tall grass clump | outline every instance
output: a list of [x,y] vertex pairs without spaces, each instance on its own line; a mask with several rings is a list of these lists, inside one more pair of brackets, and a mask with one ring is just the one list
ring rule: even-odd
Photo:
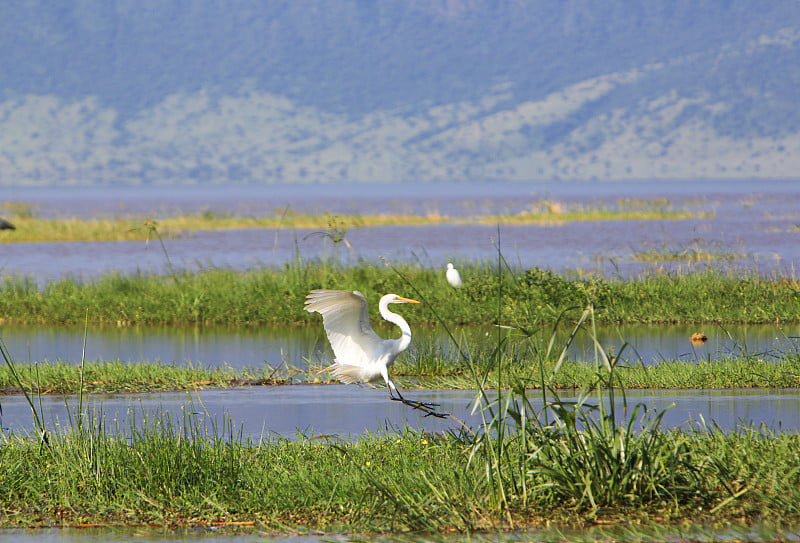
[[[584,518],[591,518],[610,508],[620,511],[638,509],[675,511],[714,500],[714,494],[702,485],[704,476],[688,438],[679,432],[665,432],[659,427],[666,411],[649,413],[643,404],[629,406],[625,392],[617,373],[619,357],[609,356],[597,339],[594,304],[590,302],[579,317],[565,345],[559,350],[555,345],[555,331],[539,360],[528,361],[538,369],[538,392],[530,392],[530,383],[514,372],[505,372],[503,366],[508,337],[502,325],[497,327],[494,367],[478,366],[468,352],[461,350],[463,362],[471,371],[477,393],[472,410],[480,412],[482,422],[478,432],[472,434],[469,463],[485,476],[488,501],[513,525],[515,511],[545,507],[567,508],[583,513]],[[594,372],[575,401],[562,400],[551,384],[561,369],[571,342],[586,327],[595,345]],[[513,273],[498,250],[497,276]],[[496,320],[502,322],[505,310],[501,291],[497,297]],[[496,373],[496,389],[490,392],[485,386],[491,369]],[[531,338],[536,334],[537,319],[529,319],[533,326],[521,330]],[[557,356],[554,365],[548,363],[552,356]],[[735,493],[724,504],[739,497]],[[504,379],[511,389],[503,389]],[[623,343],[619,355],[628,347]]]
[[[595,341],[594,372],[574,401],[562,399],[552,383],[561,369],[568,344],[559,352],[555,367],[539,364],[538,388],[534,391],[526,380],[512,374],[510,388],[491,397],[484,391],[479,392],[474,406],[481,411],[483,422],[472,443],[471,463],[478,465],[492,491],[488,496],[499,510],[506,511],[510,522],[514,511],[531,507],[573,511],[586,521],[598,517],[614,517],[629,513],[673,517],[691,511],[711,510],[715,513],[727,507],[734,508],[743,493],[740,475],[726,469],[726,463],[714,460],[714,451],[697,446],[698,436],[691,432],[662,430],[661,422],[667,410],[649,412],[644,404],[630,405],[620,378],[619,358],[612,357]],[[582,312],[571,338],[584,326],[594,335],[594,308],[590,305]]]

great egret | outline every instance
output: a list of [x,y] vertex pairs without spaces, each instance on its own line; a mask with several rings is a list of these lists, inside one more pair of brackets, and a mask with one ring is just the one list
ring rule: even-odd
[[461,287],[463,283],[460,274],[457,269],[455,269],[452,263],[447,263],[446,279],[453,287],[457,288]]
[[411,330],[404,318],[388,309],[389,304],[420,302],[393,294],[386,294],[380,299],[379,310],[382,317],[400,328],[402,333],[401,338],[384,340],[375,333],[370,324],[367,298],[360,291],[332,290],[311,290],[306,298],[304,309],[309,312],[317,312],[323,316],[323,325],[335,356],[335,363],[320,371],[329,371],[342,383],[373,382],[383,379],[389,391],[390,398],[425,412],[425,416],[434,416],[442,418],[449,415],[433,411],[437,404],[408,400],[403,397],[389,376],[388,370],[398,355],[409,346],[411,339]]

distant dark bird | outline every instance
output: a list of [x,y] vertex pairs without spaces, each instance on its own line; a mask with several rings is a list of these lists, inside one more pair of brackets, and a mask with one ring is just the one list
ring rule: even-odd
[[4,219],[0,218],[0,230],[14,230],[17,228],[16,227]]

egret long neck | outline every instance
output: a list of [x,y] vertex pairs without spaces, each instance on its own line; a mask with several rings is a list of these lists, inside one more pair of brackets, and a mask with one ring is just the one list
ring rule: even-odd
[[388,302],[381,301],[379,308],[381,316],[387,321],[396,325],[401,329],[402,335],[397,341],[397,345],[396,349],[398,353],[403,351],[409,346],[411,339],[411,330],[405,319],[401,316],[388,310]]

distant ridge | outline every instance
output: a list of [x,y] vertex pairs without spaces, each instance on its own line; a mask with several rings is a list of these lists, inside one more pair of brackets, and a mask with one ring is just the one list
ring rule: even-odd
[[276,182],[588,179],[792,178],[800,171],[800,108],[796,107],[800,78],[800,2],[640,0],[498,2],[494,0],[360,0],[283,2],[191,0],[144,4],[130,0],[89,0],[55,3],[42,0],[0,5],[0,185]]

